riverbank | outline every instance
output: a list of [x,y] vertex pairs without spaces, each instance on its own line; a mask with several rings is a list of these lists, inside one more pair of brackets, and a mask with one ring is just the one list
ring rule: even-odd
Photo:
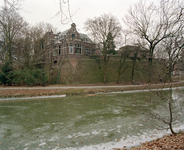
[[41,96],[60,95],[84,95],[97,93],[114,92],[120,92],[130,90],[135,90],[154,89],[171,87],[177,87],[184,86],[184,81],[179,81],[181,82],[175,82],[163,84],[162,83],[156,84],[143,84],[139,85],[123,84],[109,83],[105,84],[101,83],[93,84],[73,85],[51,85],[43,87],[41,86],[29,87],[21,86],[23,87],[15,86],[0,86],[0,96],[1,98],[16,97],[28,97]]
[[[178,133],[176,136],[172,135],[167,135],[166,137],[166,134],[163,138],[159,138],[150,142],[143,143],[139,146],[137,147],[131,148],[131,150],[184,150],[184,132],[180,132],[182,133]],[[126,147],[122,148],[114,148],[114,150],[126,150]]]

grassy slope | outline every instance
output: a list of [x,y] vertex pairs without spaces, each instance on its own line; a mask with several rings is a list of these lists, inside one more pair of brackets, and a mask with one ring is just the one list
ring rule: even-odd
[[[68,60],[65,60],[61,67],[60,75],[59,79],[58,84],[81,84],[98,83],[103,82],[103,70],[102,72],[103,64],[102,62],[101,70],[99,64],[93,59],[80,59],[82,60],[78,60],[78,64],[74,67],[70,64]],[[136,80],[140,82],[147,82],[148,78],[148,69],[147,64],[148,64],[146,60],[142,60],[141,62],[137,61],[136,65],[135,70],[134,80]],[[115,59],[110,59],[108,63],[107,74],[107,82],[115,82],[117,81],[119,62],[119,60]],[[120,82],[124,82],[127,83],[131,81],[131,76],[132,70],[131,65],[132,67],[132,62],[133,61],[129,60],[126,62],[130,67],[121,75],[120,80]],[[153,61],[153,72],[152,70],[153,81],[159,80],[159,75],[161,72],[161,70],[157,71],[161,63],[154,63]],[[55,84],[58,73],[59,67],[55,67],[53,71],[51,71],[50,79],[49,80],[51,84]]]

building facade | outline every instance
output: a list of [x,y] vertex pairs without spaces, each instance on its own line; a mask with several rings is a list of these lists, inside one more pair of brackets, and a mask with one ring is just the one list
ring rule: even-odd
[[59,65],[62,59],[68,58],[69,59],[79,59],[88,57],[91,55],[99,54],[96,48],[96,44],[92,42],[92,40],[85,34],[80,33],[76,30],[76,26],[75,23],[72,23],[70,28],[67,30],[63,32],[60,32],[56,34],[53,34],[53,32],[47,32],[44,37],[41,45],[41,49],[43,50],[45,57],[45,63],[53,62],[54,65]]

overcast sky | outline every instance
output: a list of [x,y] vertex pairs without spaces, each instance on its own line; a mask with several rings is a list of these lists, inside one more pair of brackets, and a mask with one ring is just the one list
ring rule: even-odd
[[[121,23],[123,18],[127,12],[127,11],[131,4],[137,3],[138,0],[70,0],[70,5],[71,13],[75,15],[72,18],[73,22],[76,23],[78,31],[84,33],[84,22],[85,22],[87,18],[93,18],[99,16],[104,13],[110,13],[117,17]],[[63,31],[69,28],[70,28],[70,26],[71,22],[65,25],[61,24],[61,20],[60,16],[55,16],[56,14],[59,10],[59,0],[25,0],[22,2],[22,6],[21,6],[23,10],[20,11],[20,15],[29,23],[33,25],[40,22],[44,22],[51,23],[54,27],[58,28],[58,31]],[[4,1],[5,0],[0,0],[1,7]],[[64,10],[67,14],[67,9],[66,4]]]

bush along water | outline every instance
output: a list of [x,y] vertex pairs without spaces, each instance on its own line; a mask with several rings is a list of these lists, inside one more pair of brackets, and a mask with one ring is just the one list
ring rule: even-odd
[[12,85],[13,75],[13,68],[11,64],[12,63],[8,63],[8,62],[4,64],[0,69],[0,83],[6,85]]
[[28,85],[28,86],[44,84],[42,83],[45,82],[46,84],[48,76],[46,72],[43,73],[43,69],[37,68],[29,68],[17,69],[13,69],[13,68],[9,63],[5,63],[1,68],[0,75],[0,83],[4,85],[13,85],[11,84],[18,85]]

